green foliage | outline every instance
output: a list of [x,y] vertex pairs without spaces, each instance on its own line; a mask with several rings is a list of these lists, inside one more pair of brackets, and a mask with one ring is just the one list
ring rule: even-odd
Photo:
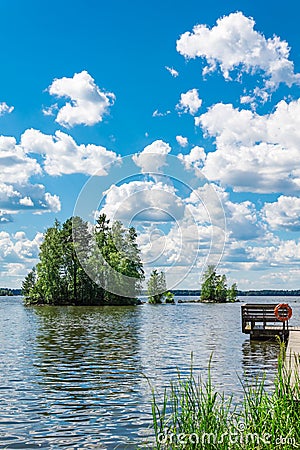
[[235,302],[236,299],[238,294],[237,284],[235,283],[233,283],[231,287],[228,289],[227,294],[227,298],[229,302]]
[[158,304],[162,303],[162,301],[166,294],[166,280],[164,272],[158,272],[155,268],[151,273],[149,279],[147,283],[147,293],[149,301],[149,303],[154,304]]
[[152,448],[159,450],[183,449],[188,450],[196,449],[211,450],[215,449],[222,450],[251,450],[258,449],[265,450],[278,449],[287,450],[298,447],[300,442],[299,411],[300,385],[299,376],[296,377],[295,384],[291,384],[289,373],[285,369],[281,355],[278,364],[278,371],[275,381],[275,389],[270,392],[265,389],[265,378],[248,381],[242,384],[244,392],[243,401],[235,399],[231,396],[227,397],[222,393],[217,392],[212,385],[210,363],[207,381],[195,377],[191,368],[190,376],[185,378],[178,374],[178,379],[171,383],[170,387],[166,389],[162,399],[159,403],[157,395],[153,390],[152,413],[156,444]]
[[[144,274],[139,250],[136,243],[136,233],[134,228],[124,229],[120,222],[114,222],[111,227],[105,215],[101,214],[98,219],[95,229],[95,235],[93,239],[87,222],[78,217],[69,218],[62,226],[57,220],[53,227],[48,228],[44,236],[44,240],[40,247],[39,262],[34,270],[29,273],[23,282],[22,289],[26,304],[47,304],[51,305],[60,304],[90,305],[95,304],[101,305],[110,304],[135,304]],[[108,289],[112,282],[114,286],[118,285],[124,296],[120,296],[110,293]],[[87,274],[83,268],[82,264],[91,270],[93,281]],[[125,295],[129,292],[134,292],[134,299]],[[126,275],[126,280],[120,275]]]
[[203,281],[201,289],[201,301],[218,302],[222,303],[227,301],[231,302],[235,302],[238,292],[236,282],[229,288],[227,286],[227,282],[226,275],[221,275],[217,274],[215,265],[209,265],[203,277]]
[[216,275],[216,281],[215,298],[217,302],[226,302],[227,296],[227,283],[226,276],[224,275]]
[[25,278],[22,283],[22,294],[24,297],[26,302],[30,302],[34,303],[34,290],[36,282],[37,275],[36,274],[36,268],[34,267],[28,274]]
[[165,302],[170,304],[174,304],[175,302],[174,298],[174,294],[171,292],[169,291],[165,293]]
[[[102,293],[105,304],[131,304],[137,302],[136,298],[130,299],[129,297],[133,291],[137,296],[141,289],[141,283],[144,278],[143,266],[140,257],[140,252],[136,243],[137,234],[134,228],[125,229],[120,221],[115,221],[111,227],[105,215],[101,215],[97,221],[96,232],[95,236],[97,245],[101,252],[102,258],[95,262],[98,271],[97,276],[99,280],[99,284],[103,287]],[[124,294],[123,296],[109,293],[105,286],[113,286],[120,292]]]

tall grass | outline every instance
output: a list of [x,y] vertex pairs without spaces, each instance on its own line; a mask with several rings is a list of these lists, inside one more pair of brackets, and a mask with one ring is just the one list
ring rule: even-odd
[[284,347],[281,343],[278,370],[272,392],[266,390],[264,378],[246,383],[242,382],[243,390],[243,401],[238,405],[234,406],[234,398],[225,396],[214,389],[211,376],[211,358],[209,362],[207,381],[203,382],[201,378],[195,378],[192,367],[189,376],[182,378],[179,372],[176,381],[171,383],[159,403],[157,394],[153,391],[152,413],[155,436],[155,444],[153,448],[158,450],[167,449],[216,449],[220,450],[224,449],[287,449],[300,448],[300,408],[299,404],[300,394],[299,369],[295,379],[291,384],[291,376],[285,364]]

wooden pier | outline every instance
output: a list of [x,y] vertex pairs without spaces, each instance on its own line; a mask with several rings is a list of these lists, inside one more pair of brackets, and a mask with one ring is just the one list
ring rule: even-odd
[[[291,330],[289,334],[288,344],[286,351],[285,364],[286,375],[288,378],[292,387],[294,386],[296,381],[300,382],[300,329],[295,330]],[[299,394],[297,392],[297,397]]]
[[250,335],[250,339],[262,340],[273,339],[278,335],[282,340],[287,341],[289,334],[289,327],[288,320],[282,321],[277,318],[274,313],[277,304],[244,304],[241,306],[242,312],[242,332]]
[[[299,385],[300,377],[300,327],[289,326],[289,319],[291,316],[291,309],[289,305],[285,304],[243,304],[241,308],[242,310],[242,332],[250,335],[250,339],[263,340],[273,339],[277,336],[287,344],[286,354],[284,364],[285,370],[285,374],[291,386]],[[295,396],[299,397],[300,393],[295,391]],[[278,313],[275,315],[276,309]]]

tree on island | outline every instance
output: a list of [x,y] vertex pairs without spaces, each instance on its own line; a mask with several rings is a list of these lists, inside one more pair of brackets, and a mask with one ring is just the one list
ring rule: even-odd
[[[95,227],[93,240],[89,225],[79,217],[71,217],[62,225],[56,220],[54,226],[47,229],[44,236],[44,240],[40,247],[39,262],[36,267],[29,273],[23,282],[22,289],[26,304],[39,304],[58,305],[62,304],[85,305],[106,305],[113,304],[117,305],[136,304],[144,274],[139,250],[135,240],[137,236],[134,228],[125,229],[120,222],[115,222],[111,225],[105,214],[100,214]],[[109,286],[118,287],[117,291],[122,292],[124,295],[117,295],[109,292]],[[81,263],[88,268],[92,278],[88,276]],[[131,297],[125,296],[128,292],[135,294]]]
[[166,282],[165,273],[161,271],[162,272],[158,272],[155,268],[151,273],[149,279],[147,283],[147,293],[149,301],[149,303],[154,304],[161,304],[166,294],[167,287],[166,286]]
[[227,282],[226,275],[221,275],[217,274],[215,265],[209,265],[203,277],[203,281],[201,289],[201,296],[200,301],[215,302],[223,303],[226,302],[235,302],[238,292],[236,282],[229,288],[227,286]]
[[169,291],[165,293],[165,302],[168,304],[175,304],[174,295],[172,292]]
[[233,283],[231,287],[227,291],[227,300],[230,302],[235,302],[238,295],[237,283]]

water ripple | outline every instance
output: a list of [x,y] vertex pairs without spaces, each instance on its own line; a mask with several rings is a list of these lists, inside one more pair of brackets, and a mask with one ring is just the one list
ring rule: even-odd
[[[138,443],[151,439],[151,390],[149,383],[160,393],[170,380],[176,378],[178,368],[184,375],[189,373],[192,352],[194,371],[201,376],[206,377],[208,361],[212,354],[212,377],[216,387],[228,393],[234,393],[238,399],[243,394],[239,378],[267,375],[267,385],[271,387],[277,365],[278,345],[268,343],[253,343],[240,332],[240,305],[206,305],[192,304],[128,307],[56,307],[24,308],[20,298],[6,298],[0,300],[0,447],[13,449],[58,449],[62,448],[79,449],[135,449]],[[293,304],[294,309],[300,312],[299,304]]]

